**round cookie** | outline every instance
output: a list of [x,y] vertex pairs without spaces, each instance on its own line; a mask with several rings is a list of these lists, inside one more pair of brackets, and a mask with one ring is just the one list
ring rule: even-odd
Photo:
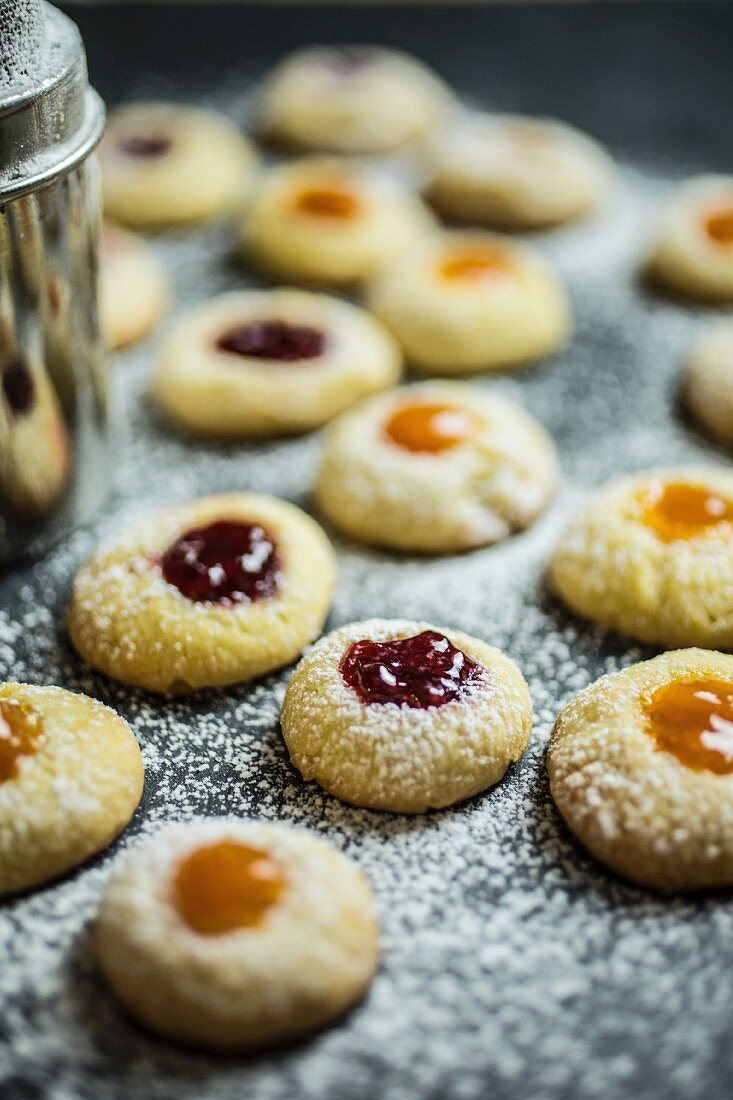
[[426,136],[456,109],[452,93],[436,74],[416,59],[397,51],[371,46],[319,47],[296,50],[280,63],[265,83],[260,98],[259,112],[261,128],[271,136],[291,146],[343,154],[376,153],[388,151]]
[[104,225],[100,245],[99,299],[100,323],[105,344],[110,350],[117,350],[144,339],[155,327],[168,308],[170,297],[168,282],[164,268],[147,242],[126,231],[111,225]]
[[179,322],[162,346],[154,383],[155,397],[171,418],[186,429],[212,436],[245,437],[304,431],[320,426],[363,396],[397,382],[401,371],[401,354],[395,342],[379,322],[354,305],[331,296],[288,289],[234,292],[205,303]]
[[242,227],[241,242],[245,254],[259,266],[281,278],[298,282],[313,282],[338,286],[356,283],[409,247],[435,224],[421,200],[396,179],[367,165],[334,158],[308,158],[270,169],[255,197]]
[[155,691],[192,691],[255,679],[291,661],[319,634],[329,608],[334,584],[333,552],[320,526],[293,505],[263,495],[236,493],[201,498],[157,513],[117,542],[101,547],[79,570],[73,584],[68,618],[71,641],[87,663],[120,681]]
[[687,368],[685,382],[687,404],[698,421],[712,436],[726,444],[733,444],[733,323],[727,322],[716,326],[702,336],[695,344]]
[[530,248],[503,237],[479,231],[453,232],[433,236],[395,258],[392,264],[378,272],[368,287],[368,305],[396,336],[410,362],[425,372],[440,374],[476,372],[516,366],[555,353],[567,343],[571,329],[570,307],[564,287],[541,256]]
[[553,555],[550,572],[554,588],[573,611],[604,626],[640,640],[671,648],[690,646],[727,649],[733,647],[733,472],[721,467],[701,467],[649,472],[615,482],[603,489],[569,525]]
[[213,1050],[237,1051],[277,1044],[294,1038],[336,1019],[364,995],[376,969],[379,953],[378,932],[371,890],[355,864],[326,842],[307,831],[252,821],[212,819],[166,828],[128,853],[107,886],[98,915],[96,935],[100,965],[123,1005],[139,1022],[165,1038]]
[[319,509],[341,532],[359,541],[395,549],[437,553],[454,552],[495,542],[530,524],[555,495],[559,467],[553,442],[544,430],[518,405],[489,391],[461,382],[432,382],[393,390],[371,399],[339,418],[327,431],[315,488]]
[[128,724],[111,709],[90,698],[58,688],[6,682],[0,686],[0,897],[27,889],[63,874],[106,847],[125,828],[139,803],[143,786],[143,764],[137,742]]
[[134,228],[162,228],[206,221],[237,208],[247,197],[252,187],[256,158],[251,146],[234,125],[218,114],[189,106],[157,102],[130,104],[115,111],[110,116],[106,133],[99,147],[105,212],[108,217]]
[[708,175],[694,178],[679,186],[667,207],[659,228],[657,238],[647,262],[647,271],[653,280],[674,292],[691,298],[733,302],[733,176]]
[[550,227],[583,217],[601,204],[608,195],[612,173],[611,161],[599,144],[574,127],[555,120],[514,115],[470,113],[455,121],[447,132],[441,132],[433,144],[427,196],[443,215],[499,228],[537,229]]
[[409,621],[376,619],[339,628],[319,641],[300,662],[290,680],[282,710],[282,732],[293,763],[305,780],[315,780],[336,798],[363,807],[402,813],[419,813],[460,802],[496,784],[523,753],[531,735],[532,709],[527,685],[515,664],[498,650],[460,632]]
[[547,759],[552,795],[563,818],[584,846],[601,862],[631,881],[666,893],[733,885],[733,656],[696,649],[685,649],[665,654],[604,677],[579,694],[560,714],[551,738]]

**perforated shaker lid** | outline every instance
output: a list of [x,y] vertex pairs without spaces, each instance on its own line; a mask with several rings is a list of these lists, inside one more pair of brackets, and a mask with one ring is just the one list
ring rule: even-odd
[[104,124],[104,110],[101,100],[89,85],[83,44],[75,23],[43,0],[0,0],[0,202],[31,191],[72,168],[89,153],[101,136]]

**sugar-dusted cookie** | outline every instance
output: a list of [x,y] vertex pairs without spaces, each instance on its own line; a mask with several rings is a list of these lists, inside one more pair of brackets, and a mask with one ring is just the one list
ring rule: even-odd
[[551,739],[547,760],[553,798],[569,827],[596,858],[631,881],[665,892],[733,885],[733,656],[697,649],[670,652],[604,677],[580,693],[560,714]]
[[105,212],[108,217],[135,228],[158,228],[205,221],[237,208],[247,197],[251,189],[257,160],[251,146],[232,123],[215,113],[188,106],[156,102],[130,104],[111,113],[106,133],[99,147]]
[[721,301],[733,301],[733,176],[709,175],[691,179],[679,186],[668,204],[657,233],[657,238],[647,262],[647,270],[652,279],[674,292],[688,297]]
[[570,524],[557,546],[551,564],[551,579],[556,590],[573,611],[598,623],[643,641],[669,647],[700,646],[725,649],[733,647],[733,471],[713,466],[648,472],[618,481],[600,491]]
[[73,645],[87,662],[116,679],[155,691],[191,691],[254,679],[290,662],[319,634],[329,608],[335,579],[332,549],[319,525],[291,504],[258,494],[234,493],[203,498],[159,512],[115,543],[101,547],[78,571],[73,586],[69,611],[69,629]]
[[125,828],[141,798],[143,782],[143,766],[137,742],[128,724],[111,709],[90,698],[59,688],[7,683],[0,685],[0,896],[27,889],[62,874],[106,847]]
[[687,404],[698,422],[714,437],[727,444],[733,444],[733,324],[729,321],[718,324],[704,334],[695,343],[687,365],[685,384]]
[[104,225],[100,245],[100,264],[99,305],[102,334],[108,349],[117,350],[145,338],[155,327],[168,307],[170,296],[168,280],[163,266],[147,242],[131,233],[111,225]]
[[607,196],[612,175],[611,160],[596,142],[574,127],[555,120],[514,115],[469,113],[454,122],[432,142],[432,162],[427,192],[431,201],[443,214],[491,226],[519,229],[545,228],[582,217],[601,204]]
[[402,251],[389,266],[382,268],[369,283],[368,304],[399,340],[408,359],[422,370],[436,374],[475,372],[514,366],[555,353],[568,341],[571,327],[570,307],[564,287],[542,257],[535,250],[507,238],[479,231],[457,231],[432,235],[411,249]]
[[435,126],[453,113],[455,105],[451,92],[436,74],[416,59],[397,51],[371,46],[319,47],[296,50],[278,65],[263,87],[259,107],[260,123],[265,132],[278,140],[297,147],[345,154],[376,153],[390,150],[427,136]]
[[101,904],[96,931],[99,959],[105,975],[129,1013],[151,1030],[169,1039],[215,1050],[236,1051],[281,1043],[324,1025],[343,1013],[363,996],[375,972],[379,955],[378,932],[371,890],[355,864],[325,841],[306,831],[251,821],[212,819],[167,828],[128,853],[108,885]]
[[437,553],[454,552],[495,542],[529,525],[553,498],[559,473],[554,444],[545,431],[518,405],[487,390],[461,382],[431,382],[393,390],[366,401],[338,419],[327,432],[316,482],[316,499],[323,514],[343,533],[360,541],[396,549]]
[[283,705],[282,732],[292,760],[305,780],[314,780],[337,798],[364,807],[403,813],[419,813],[466,799],[497,783],[524,752],[531,734],[532,708],[527,685],[515,664],[498,650],[466,634],[417,622],[375,619],[342,627],[321,639],[300,662],[290,680]]
[[241,238],[243,251],[258,265],[284,279],[344,286],[357,282],[408,248],[434,226],[431,217],[417,196],[396,179],[370,166],[336,158],[308,158],[272,168],[258,190],[243,224]]
[[241,291],[227,294],[202,305],[176,325],[162,347],[154,384],[156,398],[171,418],[186,429],[213,436],[242,437],[305,431],[321,425],[365,395],[395,383],[401,372],[401,352],[382,324],[361,309],[336,297],[291,289]]

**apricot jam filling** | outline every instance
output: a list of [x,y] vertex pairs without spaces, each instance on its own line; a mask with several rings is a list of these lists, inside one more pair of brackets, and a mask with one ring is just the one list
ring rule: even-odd
[[174,903],[181,918],[195,932],[205,935],[218,935],[260,924],[269,908],[278,901],[285,884],[283,869],[267,852],[233,841],[222,841],[195,849],[177,867],[173,882]]
[[657,482],[639,492],[636,499],[639,508],[641,522],[651,529],[662,542],[669,542],[714,534],[729,529],[733,518],[733,505],[713,490],[680,482]]
[[290,324],[279,319],[253,322],[233,327],[221,335],[215,343],[218,350],[241,356],[285,362],[292,362],[310,359],[320,356],[324,350],[326,341],[325,334],[320,330],[304,325]]
[[440,403],[421,403],[413,405],[403,405],[394,412],[386,423],[384,429],[391,442],[404,449],[412,452],[439,453],[471,439],[481,430],[483,423],[479,416],[471,410]]
[[715,244],[727,247],[733,246],[733,206],[727,208],[719,209],[708,214],[704,222],[704,228],[711,241]]
[[647,729],[656,742],[658,748],[673,755],[682,763],[694,770],[704,770],[719,774],[733,773],[733,683],[715,679],[695,679],[688,681],[673,681],[656,689],[644,703]]
[[300,213],[312,216],[337,220],[344,220],[352,218],[356,215],[359,209],[359,201],[356,195],[344,185],[334,183],[330,185],[316,186],[301,190],[295,201],[295,209]]
[[203,527],[191,529],[179,537],[160,558],[160,569],[166,581],[174,586],[186,597],[195,602],[209,602],[229,606],[271,598],[278,592],[280,571],[279,558],[274,540],[261,525],[229,520],[220,520]]
[[379,642],[371,639],[356,641],[346,649],[339,666],[342,678],[364,704],[395,704],[415,709],[437,707],[463,696],[468,688],[484,678],[484,669],[437,631],[425,631],[413,637]]
[[460,284],[486,282],[506,278],[511,272],[511,264],[507,254],[500,250],[484,249],[457,250],[440,261],[439,274],[446,282]]
[[38,750],[42,741],[43,725],[40,715],[28,705],[12,698],[5,698],[0,701],[0,784],[17,777],[23,758],[34,755]]

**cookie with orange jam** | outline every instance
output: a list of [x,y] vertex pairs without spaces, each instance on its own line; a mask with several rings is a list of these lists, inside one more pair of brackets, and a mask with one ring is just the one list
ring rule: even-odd
[[128,724],[111,709],[86,696],[57,688],[15,683],[0,684],[0,897],[27,889],[64,874],[107,846],[125,828],[139,803],[143,785],[143,766],[139,746]]
[[647,262],[647,270],[653,280],[674,292],[691,298],[725,302],[733,301],[733,176],[709,175],[694,178],[680,185],[668,205],[657,234],[657,238]]
[[431,382],[389,391],[363,402],[334,421],[327,430],[315,486],[316,499],[323,515],[347,536],[366,543],[402,550],[436,553],[449,553],[492,543],[530,525],[553,499],[559,474],[554,443],[541,426],[517,404],[490,391],[460,382]]
[[245,255],[252,258],[257,265],[285,280],[340,286],[358,282],[405,250],[434,226],[430,215],[419,199],[398,180],[370,166],[336,158],[309,158],[273,168],[262,182],[242,227],[241,242]]
[[573,611],[602,625],[645,642],[671,647],[697,646],[726,649],[733,648],[733,474],[721,466],[656,471],[621,480],[603,489],[568,526],[553,555],[550,572],[554,588]]
[[733,324],[728,321],[717,324],[698,339],[693,348],[686,368],[685,387],[687,404],[696,419],[713,437],[730,446],[733,442]]
[[663,892],[685,891],[733,885],[733,656],[699,649],[680,649],[601,678],[570,702],[559,715],[549,746],[547,760],[553,798],[566,823],[587,849],[601,862],[629,880]]
[[564,287],[544,259],[535,250],[508,238],[480,231],[456,231],[432,235],[419,246],[400,253],[391,265],[379,271],[369,284],[367,304],[398,339],[409,362],[430,374],[472,373],[517,366],[560,351],[569,338],[572,324],[570,306]]
[[335,580],[333,552],[323,530],[297,507],[266,495],[235,493],[201,498],[154,515],[117,541],[102,547],[76,572],[68,615],[70,637],[79,654],[92,666],[118,680],[154,691],[188,692],[246,681],[266,674],[293,660],[320,632],[329,608]]
[[378,930],[371,890],[354,862],[307,830],[221,818],[168,827],[130,851],[112,877],[103,896],[96,927],[98,954],[103,972],[126,1010],[145,1027],[168,1039],[213,1050],[238,1051],[283,1043],[329,1023],[362,998],[375,972],[379,955]]
[[291,677],[282,710],[282,732],[293,762],[305,780],[314,780],[339,799],[361,806],[400,813],[419,813],[458,802],[494,786],[524,753],[531,735],[532,709],[527,686],[517,666],[500,651],[469,635],[419,622],[377,619],[344,626],[321,639],[304,657]]

